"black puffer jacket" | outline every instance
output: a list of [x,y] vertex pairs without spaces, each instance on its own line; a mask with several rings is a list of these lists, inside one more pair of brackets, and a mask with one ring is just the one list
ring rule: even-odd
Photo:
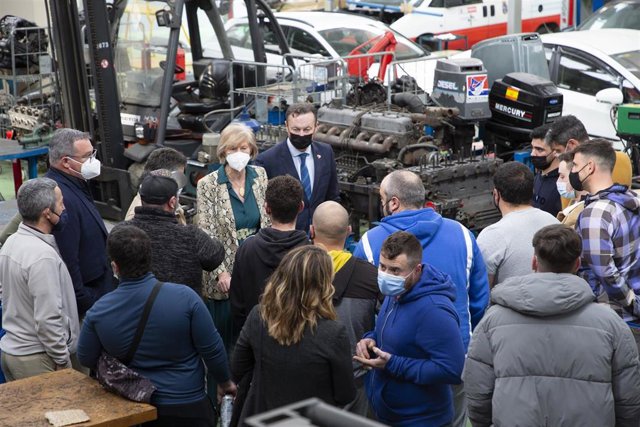
[[218,240],[207,235],[204,231],[193,225],[180,225],[173,214],[160,209],[141,206],[136,208],[134,218],[126,223],[142,229],[149,235],[152,243],[152,271],[158,280],[187,285],[196,291],[200,296],[202,287],[202,270],[211,271],[218,267],[224,258],[224,247]]
[[536,273],[530,275],[508,279],[493,290],[491,298],[493,305],[475,329],[469,349],[463,376],[470,418],[474,426],[622,426],[637,427],[640,419],[640,374],[637,348],[630,330],[614,311],[603,305],[595,304],[593,294],[588,284],[578,277],[570,274]]

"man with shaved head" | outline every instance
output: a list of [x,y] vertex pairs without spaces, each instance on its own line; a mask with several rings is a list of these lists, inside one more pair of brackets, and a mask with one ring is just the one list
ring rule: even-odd
[[[473,234],[461,224],[456,221],[444,218],[430,207],[425,208],[425,189],[420,177],[411,171],[401,170],[389,173],[381,182],[380,189],[381,206],[384,216],[380,224],[364,234],[353,254],[378,266],[381,246],[386,238],[397,231],[406,231],[417,237],[423,247],[422,263],[430,265],[450,276],[456,288],[455,306],[460,322],[460,330],[466,352],[470,339],[472,330],[482,318],[489,301],[489,285],[485,264]],[[452,426],[456,427],[465,425],[466,408],[462,386],[453,386],[453,392],[455,415]]]
[[[333,282],[335,290],[333,300],[339,320],[345,324],[351,344],[352,351],[355,355],[356,345],[362,336],[374,328],[376,304],[378,296],[377,275],[377,268],[363,260],[352,256],[350,252],[344,250],[345,241],[351,232],[348,211],[335,201],[328,201],[319,205],[314,212],[310,231],[313,242],[327,251],[332,258],[335,276]],[[368,411],[368,403],[364,390],[363,377],[356,377],[357,398],[349,406],[349,411],[366,416]],[[354,366],[354,373],[361,371],[360,364],[356,362]]]

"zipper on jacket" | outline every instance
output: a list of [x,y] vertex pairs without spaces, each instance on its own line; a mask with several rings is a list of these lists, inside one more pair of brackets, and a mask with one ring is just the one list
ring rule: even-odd
[[396,299],[390,309],[386,314],[385,318],[380,334],[380,342],[378,346],[382,351],[383,336],[386,325],[391,313],[392,313],[396,306],[398,302],[397,299]]
[[[397,298],[393,303],[389,311],[386,313],[383,325],[380,332],[380,343],[376,343],[377,347],[382,350],[382,341],[384,330],[385,328],[390,315],[393,311],[395,308],[397,304]],[[376,369],[372,369],[369,381],[370,384],[372,387],[374,379],[376,371]]]

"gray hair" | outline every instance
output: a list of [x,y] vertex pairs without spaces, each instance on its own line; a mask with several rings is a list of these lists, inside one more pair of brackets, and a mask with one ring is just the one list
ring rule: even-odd
[[62,128],[55,131],[49,145],[49,160],[50,164],[56,164],[63,158],[66,156],[70,156],[74,154],[74,148],[73,146],[75,142],[86,139],[90,140],[90,136],[88,133],[68,128]]
[[19,212],[25,222],[37,222],[45,209],[48,208],[54,209],[56,201],[55,189],[58,185],[53,179],[43,177],[30,180],[25,182],[19,189],[17,195],[17,203]]
[[393,197],[397,198],[403,206],[417,209],[421,209],[424,205],[425,201],[425,188],[419,176],[412,172],[404,170],[398,170],[392,172],[385,177],[383,181],[385,186],[385,193],[388,200]]

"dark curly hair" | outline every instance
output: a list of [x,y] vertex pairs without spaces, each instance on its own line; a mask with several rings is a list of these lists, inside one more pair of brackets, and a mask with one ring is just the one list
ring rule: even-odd
[[296,218],[298,214],[298,210],[303,199],[304,190],[299,180],[289,175],[275,177],[269,180],[265,194],[265,201],[270,210],[270,215],[273,220],[284,224],[293,222]]

